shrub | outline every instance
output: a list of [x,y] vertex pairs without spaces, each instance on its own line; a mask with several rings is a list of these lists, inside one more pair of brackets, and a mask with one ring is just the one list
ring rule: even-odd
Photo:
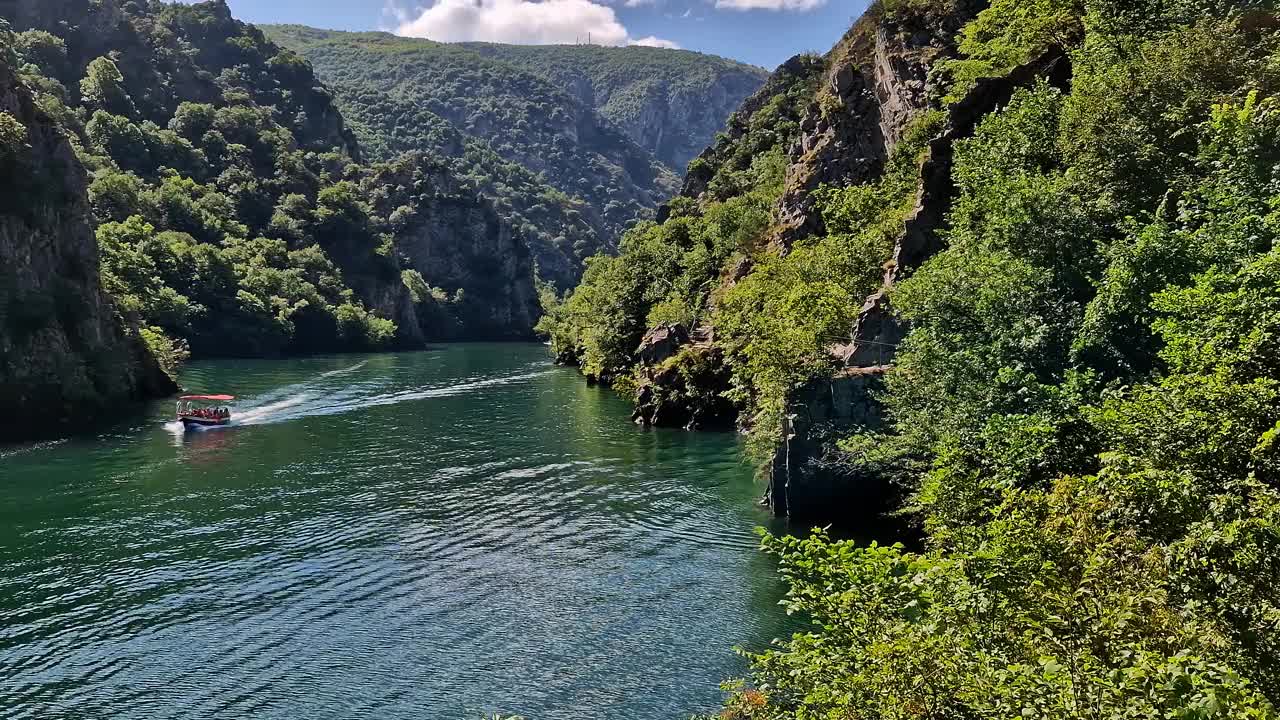
[[11,162],[27,148],[28,132],[26,126],[8,112],[0,111],[0,161]]
[[190,351],[185,341],[169,338],[160,327],[141,327],[139,333],[150,354],[155,357],[162,370],[174,378],[178,370],[190,357]]

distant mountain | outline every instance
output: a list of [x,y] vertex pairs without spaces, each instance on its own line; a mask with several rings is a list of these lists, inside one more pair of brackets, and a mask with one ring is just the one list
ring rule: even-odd
[[380,33],[349,33],[289,25],[262,28],[276,42],[305,56],[328,86],[363,147],[376,160],[408,151],[423,151],[452,158],[454,171],[476,183],[529,239],[541,276],[564,288],[575,284],[586,256],[614,250],[620,234],[639,220],[653,218],[657,207],[678,190],[677,170],[712,139],[735,106],[763,83],[767,75],[759,69],[696,53],[650,48],[605,48],[589,46],[520,47],[482,44],[447,44]]
[[637,143],[682,174],[690,162],[712,143],[730,115],[770,77],[766,70],[719,57],[688,51],[638,46],[618,47],[587,45],[531,46],[469,43],[463,45],[489,58],[499,59],[550,79],[556,86],[566,88],[581,104],[593,106]]

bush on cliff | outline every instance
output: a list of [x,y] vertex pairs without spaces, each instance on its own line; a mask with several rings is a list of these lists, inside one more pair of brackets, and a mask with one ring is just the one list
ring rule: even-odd
[[10,114],[6,112],[0,112],[0,161],[9,162],[22,150],[27,140],[27,131],[25,126]]

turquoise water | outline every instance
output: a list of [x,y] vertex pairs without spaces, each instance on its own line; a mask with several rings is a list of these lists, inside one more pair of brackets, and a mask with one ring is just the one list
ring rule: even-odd
[[773,563],[757,551],[753,527],[768,523],[735,435],[641,430],[629,422],[627,403],[550,364],[543,347],[528,345],[461,345],[415,354],[193,364],[181,378],[188,390],[239,394],[235,427],[185,435],[169,422],[173,405],[165,401],[125,425],[82,439],[0,451],[0,718],[478,718],[487,712],[520,713],[532,718],[678,718],[717,707],[719,681],[744,672],[734,645],[758,649],[786,630]]

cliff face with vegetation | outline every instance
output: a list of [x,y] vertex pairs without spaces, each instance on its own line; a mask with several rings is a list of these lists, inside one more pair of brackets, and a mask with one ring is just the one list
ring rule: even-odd
[[6,178],[2,226],[4,335],[0,342],[0,383],[8,438],[37,434],[122,402],[175,390],[160,368],[171,371],[188,356],[251,356],[418,347],[435,340],[528,338],[540,313],[531,254],[521,229],[442,159],[418,151],[367,164],[358,141],[307,63],[234,18],[221,0],[191,5],[105,0],[13,0],[1,6],[5,106],[0,114]]
[[90,176],[89,197],[103,259],[104,284],[124,312],[167,341],[162,355],[169,364],[187,354],[248,356],[420,346],[430,339],[526,337],[539,313],[525,240],[474,187],[437,159],[418,152],[370,164],[325,89],[302,58],[269,42],[259,30],[234,20],[224,1],[175,6],[158,2],[15,1],[5,6],[26,81],[40,106],[65,128]]
[[346,33],[295,26],[270,26],[266,31],[278,42],[303,54],[335,92],[337,100],[371,155],[380,159],[411,150],[452,158],[454,171],[472,180],[529,239],[541,277],[566,290],[580,279],[583,259],[599,252],[615,252],[619,236],[639,219],[652,218],[656,207],[676,192],[676,174],[695,150],[710,141],[734,106],[763,82],[763,72],[715,57],[653,48],[604,48],[589,46],[520,47],[483,44],[447,44],[380,33]]
[[765,540],[792,586],[787,604],[816,621],[813,630],[753,659],[752,675],[732,694],[721,717],[1275,718],[1279,693],[1280,481],[1275,456],[1280,380],[1275,321],[1280,159],[1280,20],[1272,3],[1224,0],[1186,2],[886,0],[873,6],[829,55],[793,59],[732,118],[728,132],[691,164],[681,197],[622,240],[620,257],[590,259],[584,281],[542,324],[561,359],[637,398],[640,422],[697,426],[730,420],[748,430],[775,509],[799,517],[842,521],[911,546],[865,547],[825,536]]
[[728,118],[744,100],[759,89],[770,75],[767,71],[722,58],[693,52],[640,46],[616,47],[589,45],[539,46],[469,43],[464,46],[486,57],[498,59],[550,80],[554,86],[566,89],[582,106],[593,107],[634,142],[680,173],[710,143]]
[[33,437],[100,420],[106,413],[175,387],[152,358],[137,328],[126,322],[102,289],[99,259],[87,197],[87,178],[60,126],[37,107],[30,91],[15,74],[16,57],[11,46],[0,39],[0,185],[7,190],[0,194],[0,409],[0,438]]

